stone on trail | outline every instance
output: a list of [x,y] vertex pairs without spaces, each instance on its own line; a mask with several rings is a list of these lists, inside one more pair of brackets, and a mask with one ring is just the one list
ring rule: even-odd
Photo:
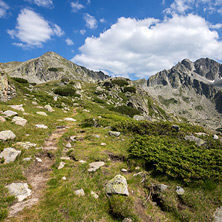
[[23,107],[23,104],[19,105],[10,105],[10,107],[16,110],[24,112],[25,111]]
[[106,194],[117,194],[124,195],[128,196],[129,194],[127,186],[127,182],[125,177],[121,175],[118,175],[114,177],[114,178],[107,182],[106,187],[105,185],[105,190]]
[[88,172],[94,172],[100,168],[101,167],[105,165],[105,163],[103,162],[93,162],[89,164],[90,168],[89,167]]
[[185,140],[187,140],[195,142],[197,146],[201,146],[201,145],[205,144],[205,141],[197,137],[193,136],[187,136],[186,135]]
[[6,120],[4,117],[0,116],[0,122],[5,122]]
[[44,108],[49,112],[54,112],[55,110],[49,105],[45,105]]
[[31,191],[28,187],[28,184],[26,183],[13,183],[6,186],[6,188],[8,188],[10,194],[14,196],[18,199],[19,202],[24,200],[26,198],[31,195]]
[[48,116],[47,115],[45,112],[39,111],[40,112],[36,112],[36,114],[44,116]]
[[27,122],[27,120],[21,117],[15,116],[14,116],[12,120],[12,123],[13,121],[16,125],[25,126]]
[[11,139],[15,139],[16,136],[15,135],[11,130],[7,130],[5,131],[1,131],[0,134],[0,140],[6,141],[7,140]]
[[80,190],[76,190],[75,193],[76,195],[80,197],[81,196],[85,196],[84,190],[82,189],[78,189]]
[[43,124],[36,124],[35,126],[38,128],[43,129],[47,129],[48,127]]
[[18,113],[10,110],[8,110],[2,113],[2,114],[6,116],[6,117],[10,117],[18,115]]
[[64,119],[65,121],[76,122],[76,120],[72,118],[66,118]]
[[14,162],[19,155],[21,155],[21,151],[20,150],[16,150],[16,149],[9,147],[11,148],[5,148],[0,154],[0,158],[4,158],[6,164],[7,163]]
[[60,162],[59,167],[58,165],[58,169],[60,169],[64,168],[65,164],[64,162]]
[[116,131],[109,131],[109,135],[112,136],[119,137],[121,133]]

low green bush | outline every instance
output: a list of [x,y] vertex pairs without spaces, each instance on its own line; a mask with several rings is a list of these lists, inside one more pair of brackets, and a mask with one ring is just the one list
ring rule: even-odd
[[75,88],[69,86],[66,86],[62,87],[57,87],[54,91],[54,93],[59,95],[62,96],[76,96],[76,92]]
[[47,69],[50,71],[57,72],[58,70],[58,69],[54,67],[51,67]]
[[13,77],[12,79],[19,83],[27,83],[29,82],[25,79],[17,77]]
[[139,115],[141,112],[138,110],[134,108],[128,106],[122,105],[124,106],[112,107],[109,109],[112,111],[118,112],[123,114],[128,115],[131,117],[133,117],[135,115]]
[[122,79],[115,79],[110,82],[114,85],[117,85],[121,87],[124,86],[129,85],[129,84],[126,80]]
[[128,86],[130,87],[124,87],[124,92],[136,93],[136,88],[132,86]]

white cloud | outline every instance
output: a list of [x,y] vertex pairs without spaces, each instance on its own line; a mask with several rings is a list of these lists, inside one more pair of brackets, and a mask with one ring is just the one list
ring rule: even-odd
[[87,4],[90,4],[91,2],[91,0],[87,0]]
[[101,24],[102,23],[105,23],[107,21],[103,18],[99,20]]
[[83,35],[87,32],[86,31],[85,29],[81,29],[80,32],[81,35]]
[[53,35],[61,36],[64,33],[58,25],[54,24],[50,26],[49,22],[39,15],[32,10],[28,9],[23,9],[18,16],[17,20],[17,24],[14,30],[7,30],[8,34],[14,39],[16,38],[21,42],[13,44],[15,45],[28,48],[35,47],[41,47],[43,43],[44,43],[49,40],[50,40]]
[[7,11],[9,8],[8,4],[1,0],[0,1],[0,18],[4,17],[6,15]]
[[75,44],[74,43],[71,39],[68,38],[65,40],[67,45],[71,46]]
[[71,7],[73,12],[77,12],[79,10],[84,8],[84,6],[78,2],[73,3],[75,2],[71,2]]
[[50,8],[54,7],[53,6],[53,1],[51,0],[24,0],[30,3],[33,3],[41,7]]
[[87,13],[84,15],[84,19],[86,23],[86,26],[91,29],[93,29],[97,28],[97,19],[96,21],[95,17],[91,16],[91,15]]
[[161,70],[170,68],[178,62],[185,58],[193,60],[203,57],[209,57],[218,60],[222,60],[222,43],[217,32],[210,29],[208,21],[199,16],[190,14],[185,16],[181,16],[175,15],[170,18],[166,18],[162,21],[151,18],[140,20],[129,18],[121,18],[105,32],[101,33],[99,37],[89,37],[85,40],[85,44],[79,49],[81,53],[75,56],[72,61],[78,64],[83,65],[91,69],[108,71],[111,75],[127,75],[134,74],[138,77],[147,77]]

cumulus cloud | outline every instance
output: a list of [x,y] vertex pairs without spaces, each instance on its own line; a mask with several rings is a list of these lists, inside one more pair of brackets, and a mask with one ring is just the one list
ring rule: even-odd
[[86,13],[84,16],[84,19],[86,23],[86,26],[91,29],[93,29],[97,28],[97,21],[94,16],[89,15],[91,14]]
[[187,58],[194,60],[203,57],[208,57],[219,60],[222,60],[222,43],[219,39],[217,31],[211,29],[208,22],[200,16],[190,14],[188,15],[175,15],[170,18],[166,18],[162,21],[151,18],[140,20],[129,18],[119,18],[117,22],[111,26],[111,28],[100,34],[100,37],[89,37],[85,40],[85,44],[79,48],[80,52],[71,60],[78,64],[83,65],[91,69],[105,71],[112,75],[130,75],[132,74],[138,77],[147,77],[161,70],[170,68],[182,59]]
[[14,43],[14,45],[20,46],[24,48],[25,47],[29,48],[34,47],[41,47],[43,43],[51,39],[52,36],[55,35],[60,36],[64,34],[62,30],[58,25],[54,24],[50,25],[48,21],[32,10],[30,9],[23,9],[18,16],[17,20],[17,24],[15,28],[11,30],[7,30],[8,34],[14,39],[17,39],[21,42],[17,43]]
[[25,0],[29,2],[29,3],[33,3],[41,7],[50,8],[54,7],[53,6],[53,1],[51,0]]
[[77,12],[79,10],[84,8],[84,6],[78,2],[71,2],[71,7],[73,12]]
[[2,0],[0,0],[0,18],[4,17],[6,15],[7,11],[9,8],[8,4],[6,3]]
[[65,41],[67,45],[71,46],[75,44],[74,43],[71,39],[67,38]]

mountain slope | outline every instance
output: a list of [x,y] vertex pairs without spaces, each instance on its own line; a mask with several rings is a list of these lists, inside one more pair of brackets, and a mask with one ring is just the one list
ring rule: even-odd
[[29,60],[25,62],[18,62],[0,63],[0,68],[2,68],[4,72],[8,74],[13,77],[18,77],[26,79],[30,82],[38,83],[49,82],[47,81],[58,80],[62,78],[62,77],[66,77],[70,79],[77,80],[93,82],[109,77],[102,72],[96,72],[89,70],[84,67],[79,66],[67,60],[54,52],[48,52],[43,55],[37,58]]
[[164,70],[149,78],[147,84],[146,90],[154,97],[160,101],[167,111],[168,111],[184,117],[193,122],[216,129],[222,126],[221,120],[222,114],[222,90],[221,86],[222,78],[222,65],[213,60],[207,58],[205,59],[201,58],[195,62],[191,62],[190,60],[186,59],[176,65],[169,70]]

